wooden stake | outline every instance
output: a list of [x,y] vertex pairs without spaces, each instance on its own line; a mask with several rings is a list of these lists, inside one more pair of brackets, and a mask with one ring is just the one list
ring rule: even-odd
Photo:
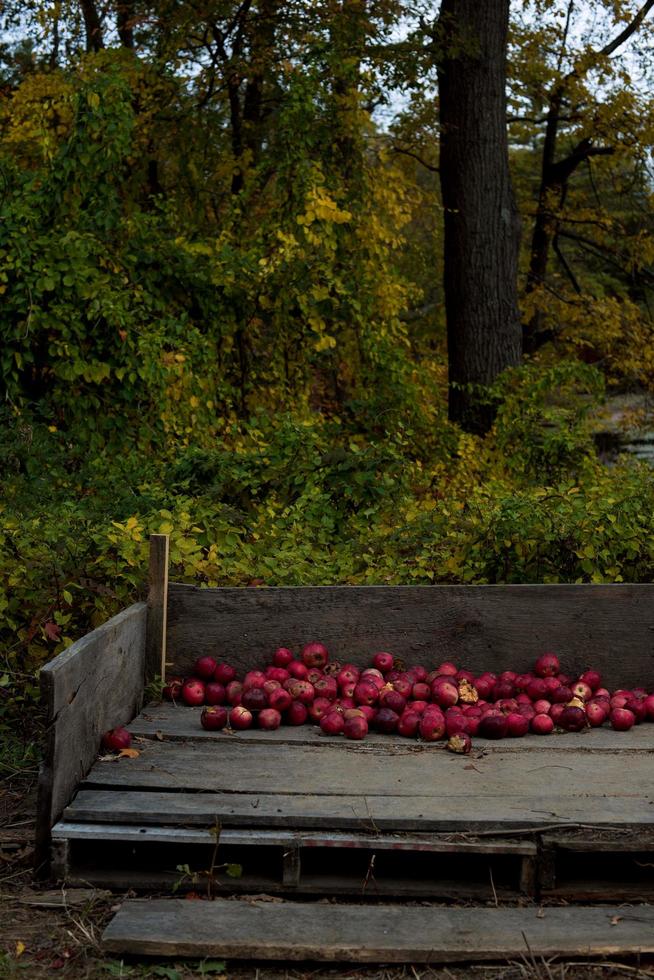
[[150,538],[149,589],[147,604],[146,651],[145,664],[145,685],[151,683],[155,677],[164,678],[166,670],[166,643],[169,553],[169,536],[165,534],[153,534]]

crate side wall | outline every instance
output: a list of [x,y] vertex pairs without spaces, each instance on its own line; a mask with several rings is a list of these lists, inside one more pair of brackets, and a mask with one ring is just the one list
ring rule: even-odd
[[409,663],[437,664],[447,659],[474,671],[511,669],[528,670],[538,655],[548,649],[559,653],[565,672],[575,673],[591,665],[601,670],[608,685],[631,685],[646,683],[654,670],[654,585],[511,585],[489,586],[233,588],[206,589],[171,582],[168,599],[167,658],[168,673],[189,673],[195,658],[207,653],[229,661],[242,672],[269,660],[273,650],[282,645],[298,651],[302,644],[315,639],[327,644],[332,658],[368,665],[372,653],[385,649]]
[[83,637],[47,664],[41,672],[41,690],[47,713],[47,730],[44,757],[39,776],[37,811],[37,867],[47,874],[50,829],[70,800],[81,779],[86,775],[97,757],[102,734],[109,729],[132,721],[142,703],[145,654],[146,603],[136,603],[95,630]]

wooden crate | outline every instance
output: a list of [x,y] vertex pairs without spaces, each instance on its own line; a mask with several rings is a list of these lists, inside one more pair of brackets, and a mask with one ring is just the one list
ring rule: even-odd
[[[57,879],[139,890],[210,889],[213,894],[264,891],[290,897],[334,895],[350,902],[415,898],[512,906],[529,901],[630,901],[651,898],[651,879],[641,866],[654,861],[654,725],[643,725],[621,735],[605,729],[494,742],[477,739],[470,758],[449,755],[442,745],[373,734],[361,744],[323,735],[318,728],[282,728],[276,732],[206,733],[199,725],[199,710],[167,704],[142,705],[145,684],[155,675],[188,673],[196,657],[211,653],[244,671],[265,662],[279,644],[295,649],[312,638],[326,642],[332,657],[364,665],[375,650],[388,649],[406,661],[430,664],[450,659],[473,670],[527,669],[546,648],[560,652],[567,673],[597,666],[610,686],[637,684],[654,676],[654,585],[361,587],[208,589],[167,582],[167,538],[154,536],[151,554],[151,584],[148,604],[136,604],[78,642],[42,670],[42,683],[49,714],[49,741],[40,780],[38,837],[40,869]],[[140,753],[135,759],[98,760],[101,732],[128,722]],[[243,866],[238,880],[215,868],[229,863]]]

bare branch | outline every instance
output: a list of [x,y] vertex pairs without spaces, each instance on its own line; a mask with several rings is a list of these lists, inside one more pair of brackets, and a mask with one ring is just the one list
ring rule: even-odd
[[561,47],[558,60],[557,71],[560,71],[562,66],[566,48],[569,31],[574,5],[574,0],[569,0]]
[[625,43],[640,26],[647,15],[654,5],[654,0],[646,0],[632,21],[610,42],[598,52],[599,56],[609,57],[621,46]]
[[558,233],[554,236],[552,244],[553,249],[558,258],[560,263],[572,285],[576,293],[580,296],[582,291],[572,269],[561,250],[559,240],[559,235]]
[[439,173],[439,168],[436,166],[428,163],[413,151],[406,148],[395,145],[392,145],[391,148],[394,152],[408,156],[414,159],[422,166],[429,171],[435,173]]

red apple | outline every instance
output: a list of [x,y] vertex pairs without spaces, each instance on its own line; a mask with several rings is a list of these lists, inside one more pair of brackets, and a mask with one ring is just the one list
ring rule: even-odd
[[112,752],[119,752],[130,747],[131,743],[131,734],[123,727],[119,726],[105,733],[102,737],[101,743],[103,751]]
[[328,660],[328,651],[324,644],[317,642],[312,642],[307,644],[302,648],[301,655],[302,662],[308,667],[318,668],[323,669]]
[[294,659],[294,656],[290,649],[281,647],[274,652],[272,661],[274,666],[281,668],[286,668],[289,663]]
[[214,680],[226,686],[232,681],[236,679],[236,669],[228,663],[222,662],[216,665],[214,673]]
[[553,653],[549,652],[541,655],[536,661],[534,667],[534,673],[541,678],[558,674],[560,670],[560,665],[558,657]]
[[205,685],[200,679],[192,678],[185,682],[182,689],[182,699],[187,705],[192,706],[203,705],[205,698]]
[[221,705],[205,707],[201,713],[200,719],[202,727],[206,730],[221,730],[226,726],[228,718],[228,712],[226,708]]
[[379,670],[384,674],[387,674],[393,667],[393,654],[386,652],[379,652],[374,655],[372,660],[373,666]]
[[174,677],[169,679],[168,679],[162,690],[162,694],[165,699],[172,702],[180,699],[183,685],[184,683],[183,679],[179,677]]
[[274,730],[278,729],[281,723],[281,715],[279,711],[271,707],[260,710],[257,721],[259,728],[263,730]]
[[217,667],[217,663],[213,657],[209,656],[202,656],[195,661],[193,671],[194,675],[204,680],[212,678]]
[[221,683],[214,681],[209,681],[205,686],[205,701],[207,705],[221,705],[225,703],[226,699],[226,689]]
[[245,730],[250,728],[253,723],[253,714],[246,708],[240,705],[235,707],[230,711],[229,720],[230,728],[238,730]]
[[368,732],[368,723],[363,715],[345,719],[343,732],[346,737],[355,740],[362,740]]

